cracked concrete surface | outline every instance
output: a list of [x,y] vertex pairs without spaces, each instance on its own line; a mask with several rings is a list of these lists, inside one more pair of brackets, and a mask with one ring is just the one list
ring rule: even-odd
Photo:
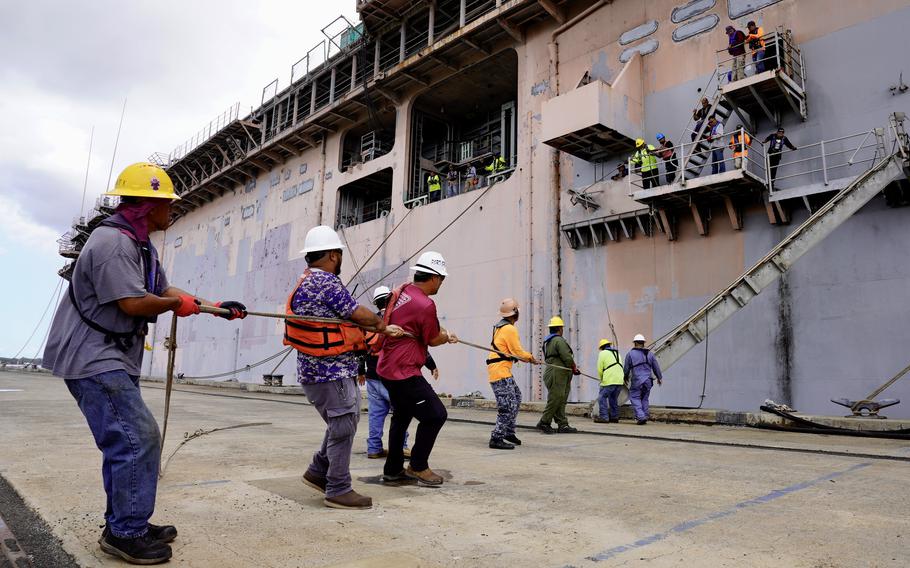
[[[905,492],[908,463],[892,459],[906,455],[907,441],[850,439],[716,427],[575,423],[595,431],[733,442],[864,453],[857,457],[583,434],[547,436],[522,429],[523,446],[511,453],[487,449],[490,426],[451,422],[442,431],[430,465],[450,474],[443,488],[391,487],[375,483],[382,462],[365,458],[365,415],[351,462],[356,489],[375,498],[374,510],[363,512],[323,508],[320,496],[297,481],[323,434],[323,424],[310,406],[266,400],[207,396],[197,392],[174,392],[166,455],[178,444],[183,432],[266,420],[274,425],[219,432],[188,443],[174,458],[161,482],[155,521],[176,523],[180,532],[170,565],[205,568],[258,567],[639,566],[784,566],[800,568],[904,565],[910,531],[910,499]],[[21,388],[22,392],[0,393],[0,428],[5,442],[0,464],[1,473],[43,517],[82,567],[123,565],[97,550],[103,503],[98,453],[77,407],[60,381],[46,376],[0,373],[0,387]],[[157,417],[162,415],[163,391],[145,388],[145,396]],[[456,410],[451,417],[491,420],[492,412]]]

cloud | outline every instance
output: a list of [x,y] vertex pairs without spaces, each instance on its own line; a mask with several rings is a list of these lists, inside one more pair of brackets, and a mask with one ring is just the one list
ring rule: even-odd
[[15,247],[32,251],[38,254],[56,253],[58,233],[54,230],[37,222],[17,203],[4,196],[0,196],[0,209],[4,212],[3,221],[0,225],[0,247]]

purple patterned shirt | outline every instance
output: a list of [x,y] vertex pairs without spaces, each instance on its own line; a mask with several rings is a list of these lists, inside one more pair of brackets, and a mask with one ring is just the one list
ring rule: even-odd
[[[349,319],[359,305],[336,275],[317,269],[310,269],[311,273],[295,291],[291,304],[292,311],[296,314],[332,318]],[[357,376],[359,359],[357,354],[350,352],[335,356],[317,357],[298,352],[297,372],[299,384],[310,384],[323,383]]]

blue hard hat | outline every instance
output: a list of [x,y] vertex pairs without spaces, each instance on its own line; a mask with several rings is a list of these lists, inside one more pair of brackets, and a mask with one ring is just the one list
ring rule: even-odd
[[665,135],[662,133],[657,133],[656,135],[656,139],[658,140],[662,140],[665,139]]

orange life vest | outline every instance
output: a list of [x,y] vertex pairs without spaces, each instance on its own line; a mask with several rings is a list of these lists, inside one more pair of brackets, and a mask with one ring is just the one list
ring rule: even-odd
[[[357,326],[351,323],[327,323],[288,319],[285,323],[285,333],[283,343],[305,354],[321,357],[334,356],[353,351],[364,351],[367,347],[363,331]],[[292,301],[297,289],[311,273],[308,269],[298,282],[288,299],[286,309],[287,315],[295,315],[292,309]]]

